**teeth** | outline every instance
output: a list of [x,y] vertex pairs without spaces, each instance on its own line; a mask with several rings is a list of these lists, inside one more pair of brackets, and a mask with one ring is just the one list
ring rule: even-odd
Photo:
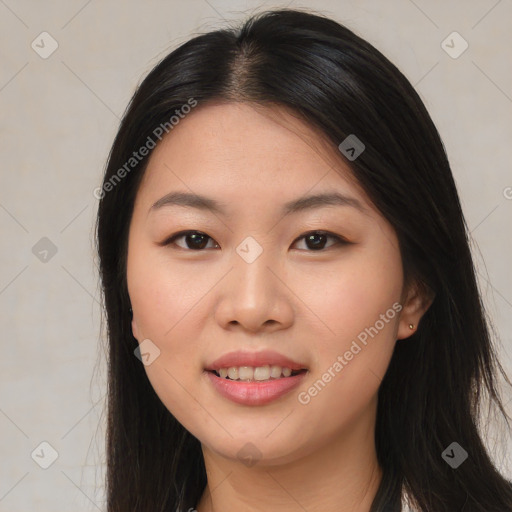
[[242,366],[244,367],[239,367],[238,373],[239,379],[245,381],[253,379],[254,373],[254,368],[250,367]]
[[278,378],[280,377],[282,372],[282,368],[280,366],[272,365],[271,368],[270,376],[274,378]]
[[263,367],[256,367],[254,370],[254,380],[260,381],[267,380],[270,378],[270,367],[267,365]]
[[253,381],[263,381],[285,377],[290,377],[292,373],[291,369],[287,367],[283,367],[275,365],[264,365],[266,366],[254,367],[245,366],[237,367],[221,368],[217,370],[217,374],[222,378],[229,378],[230,380]]

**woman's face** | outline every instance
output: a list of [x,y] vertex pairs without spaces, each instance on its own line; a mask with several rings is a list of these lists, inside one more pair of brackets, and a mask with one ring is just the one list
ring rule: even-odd
[[[229,458],[255,458],[270,465],[292,461],[339,439],[373,435],[378,387],[390,361],[396,339],[408,337],[410,320],[402,309],[403,279],[401,258],[396,233],[357,186],[336,150],[328,149],[313,130],[281,109],[257,109],[249,104],[231,103],[198,107],[175,127],[153,151],[136,199],[130,227],[127,270],[128,288],[133,310],[132,332],[140,343],[149,380],[166,408],[209,450]],[[165,245],[175,233],[192,231]],[[207,198],[205,203],[192,198],[193,194]],[[174,203],[169,194],[182,193]],[[311,199],[324,193],[332,198]]]

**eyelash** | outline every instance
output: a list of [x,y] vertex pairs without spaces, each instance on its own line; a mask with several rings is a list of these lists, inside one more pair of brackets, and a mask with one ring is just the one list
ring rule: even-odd
[[[337,242],[326,248],[315,250],[306,250],[306,252],[323,252],[337,245],[348,245],[351,243],[342,237],[328,231],[322,230],[315,230],[304,233],[294,240],[293,244],[311,235],[317,234],[326,236],[335,240]],[[172,235],[161,243],[158,245],[165,246],[169,246],[174,243],[177,239],[193,234],[205,235],[209,240],[215,240],[203,232],[196,230],[184,230],[186,231],[181,231]],[[206,249],[191,249],[178,246],[179,249],[186,251],[198,252],[202,252]]]

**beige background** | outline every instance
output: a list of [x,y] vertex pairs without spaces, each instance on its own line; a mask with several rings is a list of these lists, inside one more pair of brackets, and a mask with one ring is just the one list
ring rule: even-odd
[[[0,0],[0,64],[1,154],[0,221],[2,244],[0,259],[0,309],[2,313],[2,357],[0,361],[0,511],[16,512],[30,510],[59,512],[104,510],[102,451],[103,447],[104,366],[95,364],[101,357],[99,291],[93,248],[93,224],[97,203],[92,191],[100,184],[104,163],[117,128],[120,117],[137,83],[166,52],[194,35],[259,10],[276,6],[311,7],[344,23],[385,53],[417,88],[438,127],[447,148],[472,236],[485,302],[501,339],[503,363],[512,375],[512,274],[510,270],[512,203],[511,147],[512,75],[510,64],[512,3],[506,0],[438,1],[414,0],[372,1],[264,2],[228,0],[150,1],[30,1]],[[440,45],[455,30],[470,44],[458,58],[452,58]],[[48,36],[37,37],[45,30],[59,43],[56,51],[44,60],[39,54],[52,48]],[[39,443],[48,442],[59,456],[47,470],[36,463],[51,462],[51,447]],[[457,39],[451,53],[463,47]],[[504,466],[503,454],[496,462]],[[506,406],[512,413],[512,400]]]

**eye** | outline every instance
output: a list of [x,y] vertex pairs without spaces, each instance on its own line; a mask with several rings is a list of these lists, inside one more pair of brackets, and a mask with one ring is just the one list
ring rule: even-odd
[[[183,245],[175,244],[179,247],[183,249],[189,249],[199,251],[205,248],[207,244],[208,239],[213,240],[208,235],[204,233],[199,231],[190,230],[180,232],[173,235],[169,238],[164,241],[161,245],[167,246],[173,244],[176,240],[184,238],[185,240],[186,247],[181,246]],[[218,248],[218,245],[215,241],[215,243]]]
[[[209,239],[214,243],[214,247],[210,246],[210,248],[218,248],[220,245],[205,233],[193,230],[182,231],[173,235],[160,244],[163,246],[174,244],[183,249],[188,250],[200,251],[207,248]],[[327,247],[328,248],[334,245],[345,245],[351,243],[339,236],[325,231],[312,231],[302,235],[294,241],[294,245],[299,241],[304,240],[307,248],[311,251],[319,251],[324,250],[328,239],[334,240],[334,243]],[[179,239],[184,239],[185,246],[175,243]]]
[[305,241],[307,247],[313,251],[320,251],[325,249],[326,239],[332,239],[336,241],[328,247],[338,244],[344,245],[350,243],[338,235],[335,235],[326,231],[313,231],[304,234],[299,237],[294,243],[301,240]]

